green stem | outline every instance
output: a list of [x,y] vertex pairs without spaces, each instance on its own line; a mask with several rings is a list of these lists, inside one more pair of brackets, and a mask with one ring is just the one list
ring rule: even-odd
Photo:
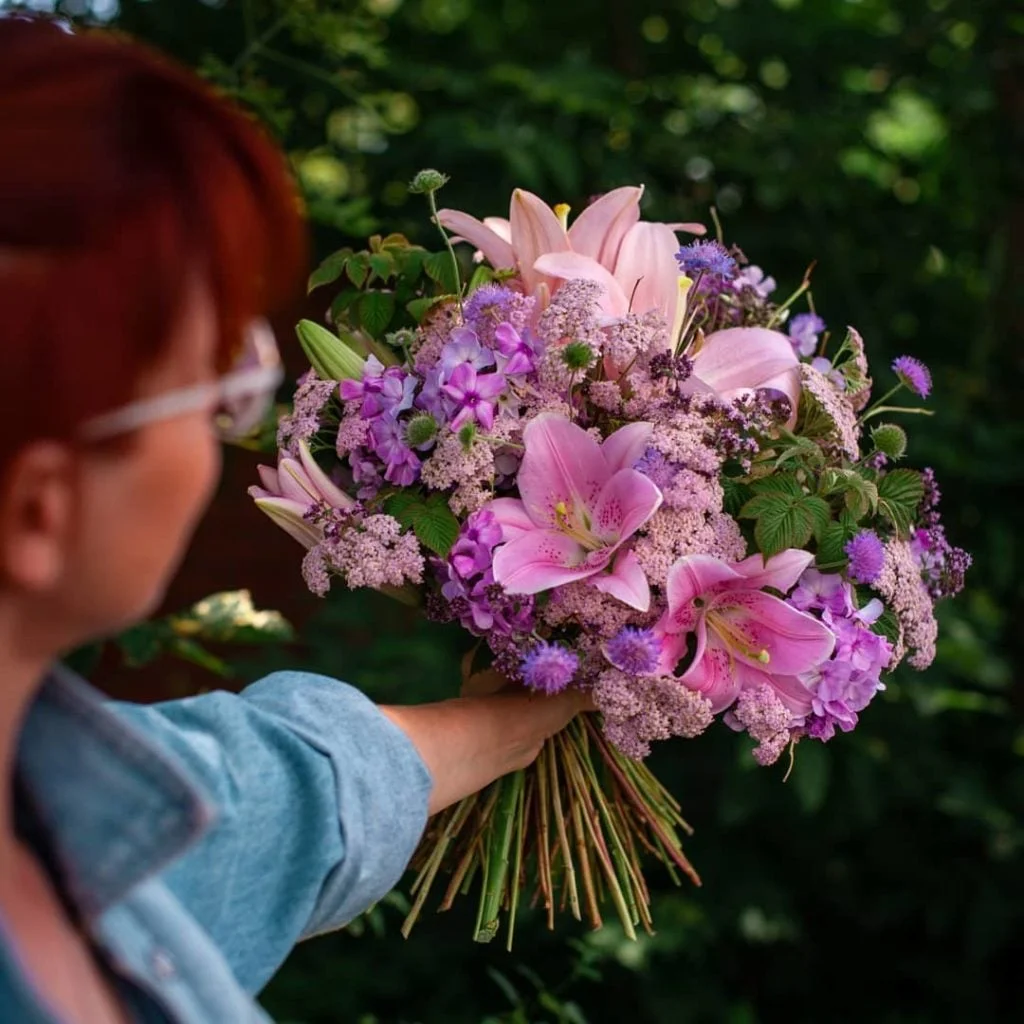
[[522,792],[525,774],[520,770],[502,778],[496,783],[499,793],[494,813],[492,831],[488,840],[489,846],[485,876],[486,880],[481,903],[481,914],[477,924],[475,942],[490,942],[498,932],[500,911],[505,898],[505,890],[509,864],[509,857],[516,820],[516,812]]
[[880,406],[869,411],[861,417],[859,422],[862,424],[874,417],[886,413],[900,413],[930,416],[934,416],[936,411],[915,407]]
[[[534,794],[532,784],[520,790],[520,797],[518,802],[515,828],[514,855],[510,886],[510,902],[508,914],[508,932],[506,948],[509,953],[512,949],[515,923],[520,893],[520,885],[525,839],[526,823]],[[534,781],[531,775],[530,782]]]
[[438,211],[434,190],[426,192],[429,208],[434,222],[442,236],[452,264],[456,285],[456,295],[460,312],[460,316],[464,319],[461,276],[458,260],[448,234],[438,218]]
[[571,911],[577,920],[581,919],[580,906],[573,860],[566,827],[559,784],[556,750],[553,741],[549,740],[550,754],[547,760],[549,771],[549,793],[552,804],[561,853],[564,861],[565,891],[568,895]]

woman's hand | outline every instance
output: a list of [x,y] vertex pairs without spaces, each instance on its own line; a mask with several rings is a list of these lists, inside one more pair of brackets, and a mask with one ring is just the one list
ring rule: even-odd
[[527,766],[537,757],[545,740],[565,727],[578,712],[593,709],[589,695],[574,689],[552,696],[537,695],[518,689],[509,689],[484,696],[465,696],[437,703],[413,706],[384,706],[380,709],[408,736],[429,769],[434,781],[428,812],[433,814],[477,791],[503,775]]

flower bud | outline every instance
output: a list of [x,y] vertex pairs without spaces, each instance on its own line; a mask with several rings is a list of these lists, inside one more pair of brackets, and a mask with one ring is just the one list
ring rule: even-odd
[[438,170],[429,168],[419,171],[413,178],[408,187],[410,192],[416,194],[424,194],[436,192],[446,184],[449,178]]
[[583,342],[575,341],[566,345],[561,354],[565,366],[571,370],[586,370],[594,363],[595,354],[591,346]]
[[895,460],[902,458],[907,448],[907,436],[903,428],[895,424],[883,423],[875,427],[871,432],[871,438],[877,450]]
[[435,418],[429,413],[422,413],[413,417],[406,426],[406,440],[410,447],[417,449],[430,444],[437,436],[438,424]]
[[324,380],[362,379],[364,365],[364,359],[358,355],[338,337],[323,327],[312,321],[303,319],[296,325],[296,332],[303,350],[317,375]]

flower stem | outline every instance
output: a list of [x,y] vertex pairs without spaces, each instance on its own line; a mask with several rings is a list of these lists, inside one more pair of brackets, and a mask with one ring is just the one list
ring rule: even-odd
[[489,845],[485,874],[486,881],[481,902],[481,914],[478,920],[475,938],[476,942],[489,942],[496,936],[499,926],[499,913],[505,900],[509,858],[519,802],[523,791],[524,772],[520,770],[504,777],[497,782],[498,793]]
[[433,221],[441,234],[450,257],[456,284],[456,294],[461,318],[464,319],[461,273],[457,257],[448,234],[438,218],[438,210],[436,202],[435,191],[431,190],[426,193],[429,207]]

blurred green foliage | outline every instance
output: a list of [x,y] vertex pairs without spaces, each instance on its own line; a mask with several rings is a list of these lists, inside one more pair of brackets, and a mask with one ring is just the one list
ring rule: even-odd
[[[320,254],[393,230],[435,249],[421,198],[407,194],[406,181],[423,165],[452,175],[441,202],[480,214],[502,213],[514,185],[581,207],[589,194],[628,182],[646,182],[648,216],[661,220],[703,220],[714,203],[731,238],[790,290],[813,258],[815,303],[834,331],[857,324],[879,369],[904,350],[923,358],[935,372],[934,419],[913,422],[908,460],[939,472],[951,538],[977,555],[966,595],[942,609],[941,655],[927,674],[901,674],[852,735],[800,752],[792,778],[754,767],[743,741],[723,731],[656,751],[656,767],[681,799],[698,832],[689,849],[704,877],[703,890],[677,889],[656,876],[658,935],[633,945],[611,928],[592,936],[567,926],[555,937],[528,921],[513,955],[469,944],[465,910],[423,921],[407,944],[398,937],[399,908],[383,903],[361,930],[315,940],[298,949],[264,995],[279,1020],[297,1022],[650,1022],[871,1021],[901,1023],[1024,1020],[1020,967],[1024,946],[1024,687],[1021,682],[1024,606],[1018,526],[1024,425],[1021,418],[1024,297],[1024,11],[999,0],[497,0],[256,0],[222,3],[187,0],[79,0],[70,13],[100,15],[191,63],[262,116],[289,151],[305,195]],[[276,650],[245,668],[252,674],[295,662],[353,680],[381,700],[426,699],[451,692],[464,639],[382,599],[360,595],[332,598],[306,632],[300,652]]]

